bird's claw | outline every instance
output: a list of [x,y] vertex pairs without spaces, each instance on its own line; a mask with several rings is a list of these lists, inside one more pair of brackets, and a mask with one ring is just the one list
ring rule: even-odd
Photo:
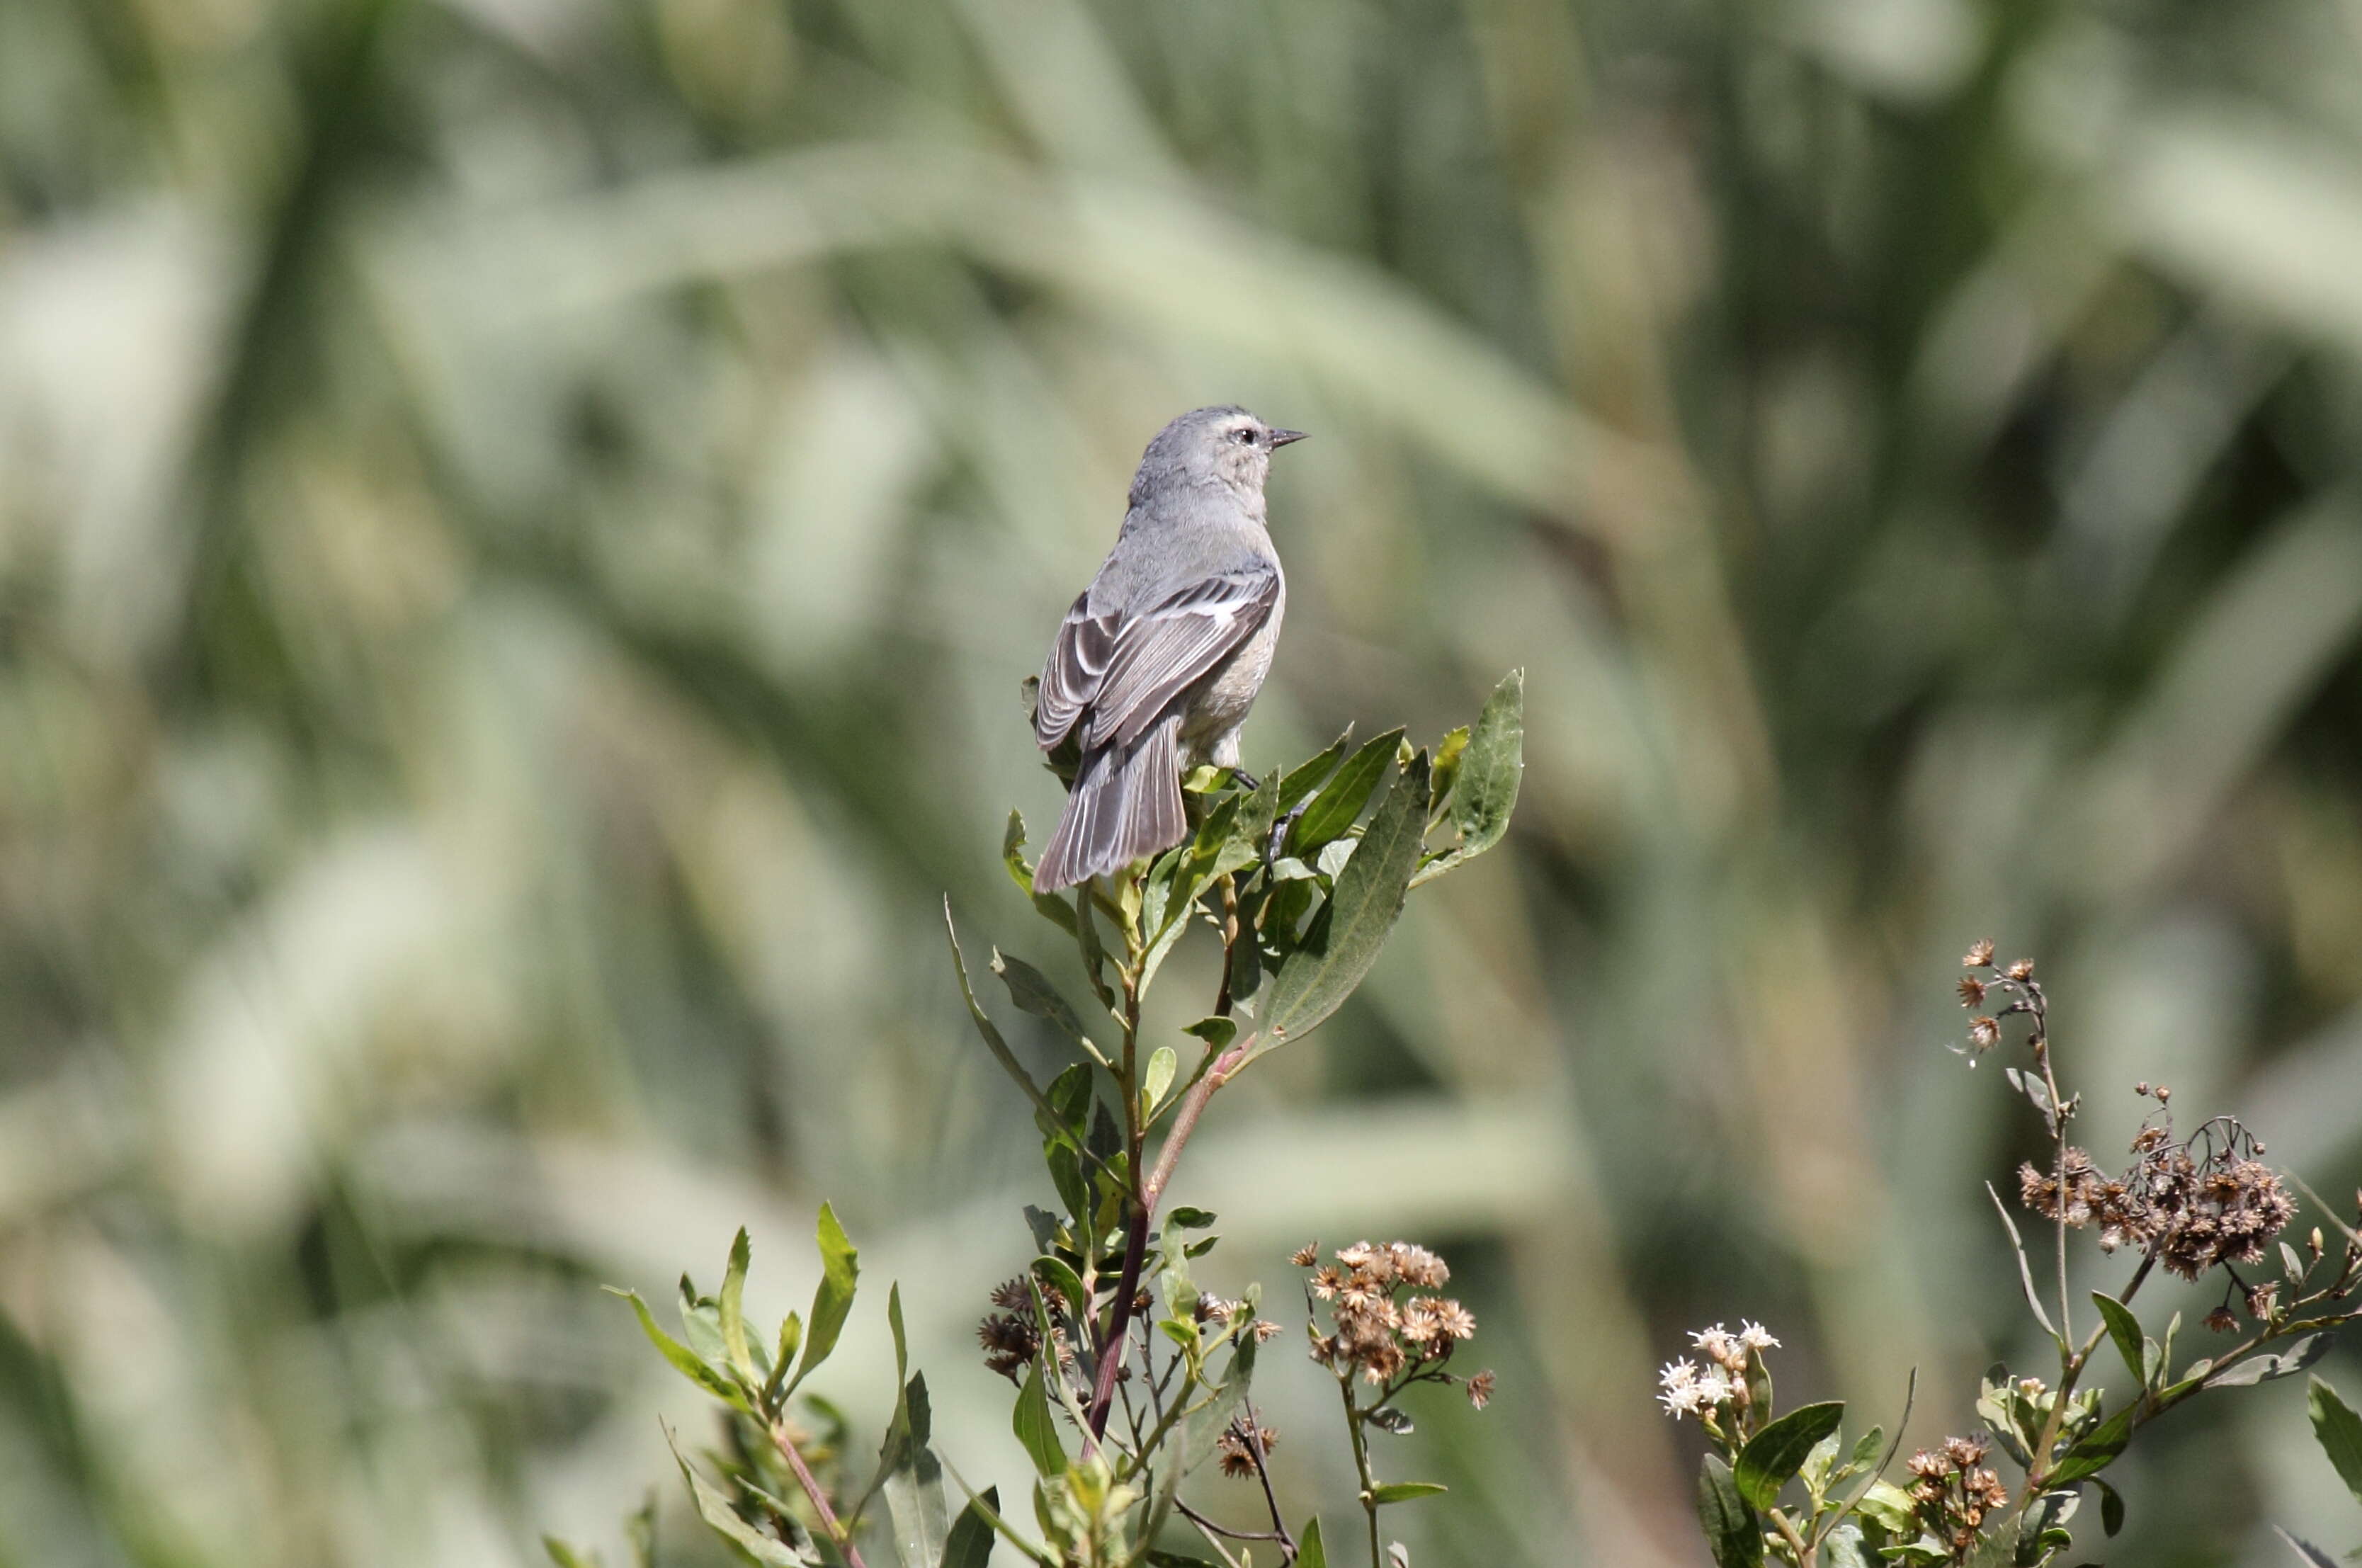
[[1275,861],[1279,858],[1287,836],[1310,802],[1308,798],[1298,802],[1275,822],[1264,848],[1264,866],[1267,875]]

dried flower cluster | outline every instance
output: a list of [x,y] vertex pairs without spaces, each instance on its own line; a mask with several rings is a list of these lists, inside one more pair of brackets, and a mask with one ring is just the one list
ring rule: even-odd
[[1674,1419],[1692,1414],[1704,1419],[1721,1416],[1727,1407],[1743,1416],[1751,1399],[1749,1385],[1749,1358],[1768,1349],[1780,1347],[1780,1342],[1760,1324],[1743,1320],[1741,1330],[1734,1335],[1719,1324],[1692,1333],[1693,1344],[1707,1360],[1704,1368],[1686,1357],[1668,1364],[1660,1372],[1660,1402]]
[[1277,1435],[1275,1429],[1252,1422],[1244,1417],[1233,1419],[1217,1440],[1217,1451],[1222,1474],[1232,1478],[1252,1478],[1259,1473],[1265,1458],[1276,1444]]
[[1982,1465],[1989,1445],[1984,1438],[1951,1437],[1935,1450],[1922,1450],[1913,1454],[1907,1467],[1914,1479],[1908,1492],[1924,1526],[1958,1556],[1975,1544],[1985,1516],[2007,1507],[2010,1495],[1993,1470]]
[[2019,958],[2003,967],[1994,964],[1994,944],[1989,940],[1979,940],[1962,956],[1962,966],[1972,972],[1959,978],[1956,990],[1962,1007],[1973,1010],[1986,1007],[1990,994],[1998,991],[2014,999],[1999,1009],[1999,1016],[1981,1012],[1970,1020],[1968,1034],[1970,1055],[1981,1055],[1999,1043],[2001,1036],[2000,1018],[2017,1013],[2032,1014],[2036,1030],[2029,1043],[2038,1055],[2045,1046],[2045,1002],[2040,987],[2034,982],[2035,966],[2031,959]]
[[[988,1369],[1019,1384],[1042,1347],[1042,1337],[1034,1313],[1032,1287],[1022,1276],[1009,1279],[994,1288],[990,1299],[1001,1310],[987,1315],[978,1324],[977,1336]],[[1061,1365],[1072,1366],[1074,1352],[1063,1328],[1054,1330],[1055,1352]]]
[[1271,1320],[1252,1317],[1248,1303],[1242,1300],[1224,1298],[1209,1293],[1198,1296],[1193,1314],[1200,1324],[1214,1324],[1226,1328],[1244,1318],[1242,1333],[1252,1335],[1258,1343],[1267,1342],[1280,1331],[1280,1325]]
[[1440,1370],[1459,1344],[1475,1332],[1474,1316],[1455,1299],[1427,1293],[1449,1282],[1450,1268],[1429,1249],[1399,1241],[1377,1246],[1363,1241],[1337,1252],[1333,1264],[1319,1264],[1317,1244],[1308,1244],[1292,1256],[1297,1265],[1313,1270],[1306,1286],[1309,1297],[1328,1305],[1332,1331],[1324,1334],[1310,1324],[1311,1359],[1341,1374],[1356,1372],[1370,1385],[1389,1390],[1415,1379],[1463,1383],[1473,1404],[1481,1409],[1493,1390],[1493,1375],[1487,1372],[1463,1380]]
[[[2021,1197],[2028,1209],[2076,1227],[2098,1221],[2101,1245],[2108,1251],[2127,1243],[2152,1253],[2171,1272],[2192,1281],[2213,1267],[2257,1262],[2296,1211],[2277,1173],[2256,1158],[2264,1149],[2235,1119],[2214,1118],[2186,1141],[2174,1140],[2169,1113],[2161,1110],[2145,1123],[2130,1146],[2135,1163],[2119,1177],[2103,1176],[2082,1148],[2066,1147],[2057,1171],[2046,1173],[2028,1164],[2020,1168]],[[2244,1287],[2251,1310],[2268,1317],[2269,1286]],[[2255,1297],[2259,1290],[2268,1297],[2259,1308]],[[2169,1091],[2154,1090],[2162,1102]]]

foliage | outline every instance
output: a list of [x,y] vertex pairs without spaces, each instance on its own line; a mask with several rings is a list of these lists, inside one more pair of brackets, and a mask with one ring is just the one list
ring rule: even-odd
[[[1207,1104],[1250,1066],[1313,1031],[1350,997],[1374,965],[1411,890],[1494,847],[1506,832],[1523,773],[1522,672],[1510,673],[1477,718],[1429,753],[1392,731],[1348,753],[1344,737],[1308,763],[1252,782],[1207,767],[1187,781],[1192,836],[1120,877],[1084,883],[1065,899],[1034,893],[1021,820],[1012,812],[1001,852],[1010,877],[1045,921],[1074,942],[1090,990],[1115,1032],[1105,1047],[1038,968],[994,950],[991,965],[1017,1007],[1054,1024],[1077,1057],[1044,1084],[1027,1072],[977,994],[955,929],[950,955],[982,1043],[1032,1107],[1059,1211],[1023,1211],[1038,1252],[1025,1274],[999,1288],[978,1332],[989,1364],[1015,1387],[1010,1430],[1035,1468],[1030,1535],[988,1495],[973,1495],[950,1526],[923,1375],[910,1372],[898,1286],[889,1297],[899,1395],[872,1476],[856,1490],[841,1462],[843,1419],[819,1405],[820,1441],[790,1419],[799,1388],[833,1349],[854,1303],[858,1255],[828,1206],[819,1211],[822,1278],[807,1317],[788,1316],[774,1335],[751,1335],[742,1312],[750,1240],[741,1229],[715,1298],[681,1281],[682,1340],[662,1330],[636,1292],[623,1292],[663,1359],[727,1409],[743,1455],[718,1488],[675,1452],[700,1514],[716,1532],[759,1563],[865,1565],[859,1542],[870,1500],[883,1494],[901,1568],[961,1568],[990,1555],[989,1530],[1045,1568],[1104,1568],[1172,1560],[1164,1539],[1183,1520],[1228,1561],[1227,1541],[1271,1541],[1285,1564],[1326,1562],[1316,1519],[1291,1532],[1267,1473],[1271,1439],[1250,1396],[1256,1354],[1278,1326],[1258,1316],[1259,1286],[1231,1301],[1203,1292],[1190,1267],[1217,1245],[1213,1213],[1180,1205],[1155,1218]],[[1426,1249],[1400,1243],[1342,1251],[1350,1278],[1324,1270],[1312,1289],[1341,1300],[1324,1359],[1336,1369],[1367,1523],[1371,1568],[1384,1568],[1377,1510],[1446,1490],[1435,1483],[1377,1482],[1368,1458],[1369,1432],[1412,1430],[1397,1400],[1416,1382],[1463,1384],[1481,1409],[1495,1380],[1442,1370],[1474,1320],[1455,1300],[1396,1292],[1443,1284],[1449,1268]],[[1209,1013],[1172,1043],[1145,1044],[1142,1010],[1167,955],[1200,922],[1220,936],[1219,988]],[[1271,1529],[1242,1533],[1188,1503],[1182,1486],[1219,1452],[1224,1471],[1261,1481]],[[1365,1403],[1352,1390],[1357,1369],[1376,1386]],[[1177,1043],[1197,1058],[1183,1077]]]
[[[2362,1286],[2362,1236],[2332,1216],[2347,1242],[2333,1264],[2318,1227],[2302,1252],[2276,1239],[2296,1211],[2278,1176],[2259,1162],[2265,1146],[2233,1118],[2215,1117],[2177,1143],[2167,1086],[2136,1085],[2156,1106],[2133,1141],[2134,1166],[2112,1181],[2067,1137],[2082,1099],[2061,1092],[2049,1031],[2048,1000],[2030,959],[1997,966],[1992,942],[1981,940],[1965,955],[1958,998],[1978,1012],[1967,1033],[1971,1060],[2000,1044],[2005,1019],[2024,1018],[2031,1069],[2005,1068],[2006,1082],[2039,1113],[2052,1153],[2047,1172],[2029,1163],[2020,1169],[2021,1201],[2053,1224],[2057,1292],[2047,1303],[2015,1224],[1996,1192],[1992,1198],[2015,1254],[2026,1307],[2058,1356],[2053,1382],[1995,1366],[1982,1379],[1975,1406],[1986,1435],[1951,1438],[1909,1460],[1907,1489],[1885,1479],[1901,1441],[1882,1449],[1878,1427],[1845,1444],[1842,1403],[1826,1401],[1776,1415],[1763,1352],[1779,1342],[1752,1322],[1734,1336],[1717,1325],[1694,1336],[1706,1368],[1684,1359],[1669,1364],[1660,1379],[1668,1413],[1696,1416],[1713,1444],[1699,1478],[1698,1519],[1718,1568],[1882,1562],[1964,1568],[2047,1568],[2064,1562],[2086,1488],[2098,1494],[2103,1533],[2114,1537],[2125,1523],[2125,1501],[2102,1476],[2148,1423],[2203,1393],[2288,1377],[2322,1359],[2336,1330],[2362,1317],[2362,1307],[2341,1306]],[[2224,1298],[2204,1325],[2220,1335],[2254,1328],[2226,1350],[2176,1366],[2177,1311],[2156,1339],[2130,1306],[2158,1264],[2194,1282],[2221,1273]],[[2096,1320],[2078,1341],[2067,1264],[2069,1231],[2097,1224],[2103,1252],[2131,1246],[2140,1260],[2116,1293],[2091,1292]],[[2318,1379],[2313,1382],[2314,1426],[2350,1485],[2362,1479],[2362,1428]],[[2132,1391],[2114,1401],[2083,1382],[2103,1341],[2122,1358]],[[2281,1278],[2241,1276],[2276,1244]],[[2022,1477],[2014,1490],[1986,1461],[1996,1445]],[[1802,1497],[1782,1500],[1793,1482]]]
[[[2362,1418],[2332,1386],[2316,1376],[2309,1380],[2308,1411],[2316,1439],[2329,1462],[2357,1504],[2362,1504]],[[2322,1549],[2283,1529],[2274,1527],[2282,1540],[2312,1568],[2335,1568],[2335,1559]],[[2349,1555],[2362,1559],[2362,1548]],[[2358,1240],[2349,1231],[2349,1243]]]

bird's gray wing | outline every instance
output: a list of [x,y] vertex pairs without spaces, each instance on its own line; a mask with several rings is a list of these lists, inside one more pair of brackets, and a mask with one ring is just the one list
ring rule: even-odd
[[1038,744],[1044,750],[1055,749],[1098,692],[1116,647],[1120,612],[1091,614],[1087,590],[1073,603],[1062,623],[1039,683],[1034,718]]
[[1082,745],[1091,750],[1113,741],[1128,746],[1151,726],[1174,699],[1253,636],[1266,623],[1279,597],[1281,579],[1275,567],[1267,561],[1253,561],[1189,582],[1116,625],[1083,721]]

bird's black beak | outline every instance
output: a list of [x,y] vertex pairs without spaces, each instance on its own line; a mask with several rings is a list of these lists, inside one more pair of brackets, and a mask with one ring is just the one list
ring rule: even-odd
[[1274,428],[1269,432],[1271,447],[1275,449],[1306,438],[1308,433],[1293,430]]

